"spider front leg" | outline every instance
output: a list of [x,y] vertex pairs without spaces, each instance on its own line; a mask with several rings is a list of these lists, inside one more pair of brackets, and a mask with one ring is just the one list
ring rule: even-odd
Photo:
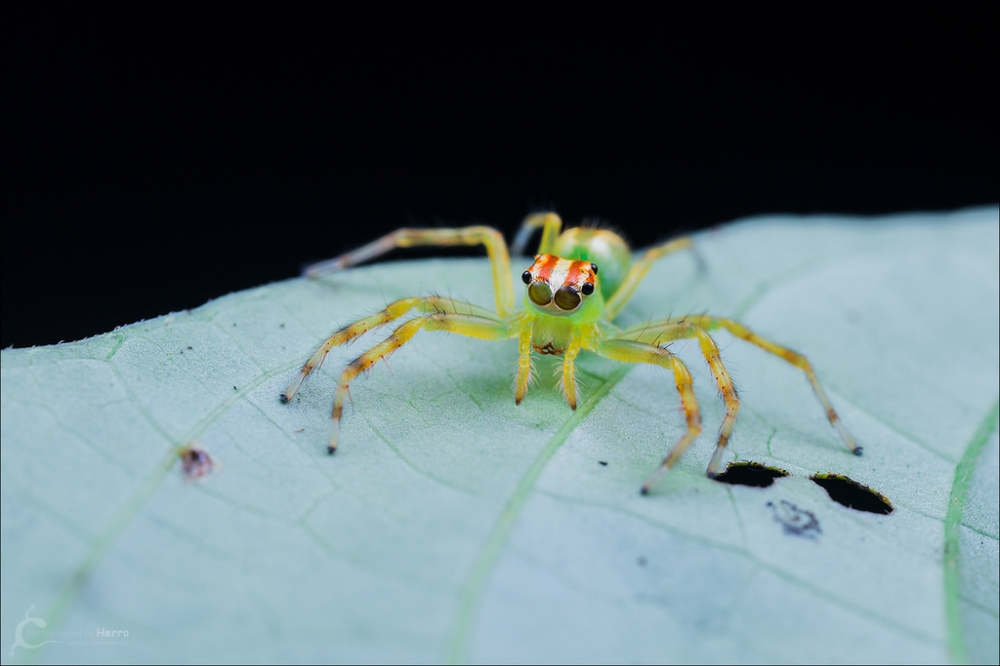
[[331,455],[337,450],[339,435],[339,427],[345,399],[348,394],[350,382],[361,373],[367,371],[380,359],[384,360],[409,341],[419,330],[444,331],[475,338],[491,340],[502,340],[517,336],[520,332],[519,328],[506,322],[474,315],[443,312],[413,318],[396,328],[390,336],[359,356],[342,371],[338,381],[332,409],[332,420],[328,451]]
[[502,317],[510,313],[515,303],[508,250],[502,234],[493,228],[480,225],[460,228],[428,229],[400,229],[362,247],[333,259],[311,265],[303,272],[306,276],[313,278],[373,259],[394,249],[421,246],[485,245],[490,262],[497,309],[497,313]]
[[673,372],[676,386],[685,414],[687,429],[685,433],[669,452],[660,465],[644,482],[640,490],[642,494],[646,494],[658,483],[683,455],[700,433],[702,429],[698,405],[694,392],[690,372],[682,361],[666,349],[653,344],[623,339],[614,339],[600,343],[595,350],[599,355],[612,360],[631,363],[644,363],[657,365]]
[[280,396],[281,402],[286,402],[292,398],[305,378],[314,370],[319,367],[332,348],[350,342],[369,331],[382,326],[401,317],[413,309],[426,313],[443,313],[472,315],[481,318],[499,322],[495,315],[487,309],[469,303],[436,296],[430,297],[414,297],[397,300],[382,310],[340,329],[324,342],[302,367],[299,372]]

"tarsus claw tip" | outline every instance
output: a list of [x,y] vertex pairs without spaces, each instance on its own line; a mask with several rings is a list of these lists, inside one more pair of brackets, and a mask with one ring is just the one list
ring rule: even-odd
[[279,394],[279,401],[282,403],[286,403],[289,401],[289,397],[284,393]]
[[863,447],[859,446],[857,446],[853,449],[852,453],[857,456],[859,456],[863,455]]
[[328,455],[332,455],[336,452],[337,448],[335,445],[328,445],[327,450]]

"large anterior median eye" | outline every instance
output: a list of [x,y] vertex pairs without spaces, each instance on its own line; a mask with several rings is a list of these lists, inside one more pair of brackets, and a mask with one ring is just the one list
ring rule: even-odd
[[552,291],[548,284],[541,282],[535,282],[528,287],[528,295],[531,301],[537,305],[542,306],[548,305],[552,300]]
[[556,305],[562,310],[567,311],[573,310],[581,304],[581,298],[577,290],[572,287],[566,286],[556,291],[555,298]]

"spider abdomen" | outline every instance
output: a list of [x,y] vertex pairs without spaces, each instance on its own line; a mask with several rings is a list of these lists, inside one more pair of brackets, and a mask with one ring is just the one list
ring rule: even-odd
[[553,253],[562,258],[587,261],[596,264],[600,270],[598,286],[606,299],[616,291],[623,281],[631,266],[632,261],[630,248],[623,238],[610,230],[584,227],[566,229],[557,238]]

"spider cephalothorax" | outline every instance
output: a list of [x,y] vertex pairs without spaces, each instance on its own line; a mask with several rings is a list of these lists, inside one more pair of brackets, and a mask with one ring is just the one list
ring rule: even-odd
[[691,247],[691,240],[683,237],[648,249],[634,263],[624,239],[609,230],[579,227],[562,230],[562,220],[554,212],[528,216],[512,246],[519,253],[535,228],[543,229],[538,255],[520,277],[526,286],[523,310],[516,310],[507,246],[498,230],[477,226],[454,229],[402,229],[336,259],[312,266],[306,273],[311,277],[357,264],[396,248],[420,245],[485,245],[490,259],[497,311],[437,296],[405,298],[334,333],[305,364],[280,397],[285,402],[295,394],[304,378],[317,367],[331,349],[416,310],[419,314],[398,326],[393,334],[356,358],[342,371],[335,394],[328,451],[333,454],[339,441],[339,425],[350,381],[401,347],[420,330],[439,330],[487,340],[518,339],[519,359],[515,385],[515,402],[520,403],[528,391],[532,353],[562,356],[562,385],[569,406],[576,409],[575,359],[583,349],[618,362],[653,364],[671,371],[685,414],[687,430],[641,487],[643,494],[657,484],[699,435],[702,425],[688,367],[665,347],[668,343],[685,337],[696,340],[727,407],[707,476],[715,477],[733,428],[740,404],[731,378],[709,331],[720,328],[781,358],[803,371],[830,421],[852,453],[862,452],[838,417],[806,357],[759,336],[734,320],[702,314],[668,318],[622,329],[613,323],[654,261],[678,249]]
[[558,316],[563,316],[576,312],[587,299],[595,294],[598,269],[595,263],[579,260],[563,259],[551,254],[541,254],[536,256],[533,265],[522,274],[522,280],[527,286],[526,294],[528,303],[542,312]]

